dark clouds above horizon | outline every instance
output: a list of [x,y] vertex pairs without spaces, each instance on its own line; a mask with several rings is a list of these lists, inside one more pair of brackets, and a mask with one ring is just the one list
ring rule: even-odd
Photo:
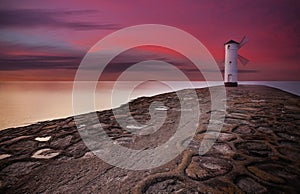
[[95,10],[61,10],[39,9],[0,9],[0,28],[31,28],[31,27],[35,28],[39,27],[56,28],[69,28],[73,30],[116,30],[121,28],[121,26],[117,24],[113,24],[109,23],[105,24],[101,24],[93,23],[85,21],[72,21],[72,16],[80,17],[92,14],[98,12]]
[[[247,66],[239,66],[239,73],[244,74],[240,77],[245,80],[299,80],[300,66],[300,15],[299,11],[300,3],[294,0],[284,1],[280,0],[268,1],[264,0],[260,1],[168,1],[161,2],[157,1],[146,2],[136,1],[125,1],[118,3],[99,1],[84,2],[80,1],[45,1],[41,2],[28,0],[29,1],[0,1],[0,74],[1,80],[19,79],[12,74],[20,75],[17,72],[28,70],[49,71],[45,73],[51,81],[51,71],[59,69],[67,71],[72,70],[71,74],[66,73],[66,79],[71,81],[82,58],[91,46],[110,33],[127,26],[149,23],[157,23],[174,26],[189,32],[201,41],[208,49],[220,65],[220,69],[223,69],[222,63],[224,56],[223,43],[230,39],[238,40],[246,34],[249,38],[249,43],[239,51],[245,57],[251,60]],[[133,60],[132,56],[125,54],[108,69],[108,73],[115,73],[122,70],[129,65],[144,58],[140,55],[139,60]],[[177,63],[177,67],[187,72],[196,71],[188,65]],[[149,53],[156,59],[170,60],[167,56],[156,53]],[[43,80],[43,74],[35,75],[28,75],[28,79]],[[55,74],[53,80],[57,79]],[[8,71],[11,77],[7,76]]]

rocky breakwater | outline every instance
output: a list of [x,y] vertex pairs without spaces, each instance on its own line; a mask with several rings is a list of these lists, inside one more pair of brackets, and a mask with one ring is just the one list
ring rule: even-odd
[[[272,88],[264,86],[244,86],[234,88],[227,88],[227,105],[225,121],[221,132],[215,144],[205,155],[199,156],[198,149],[205,133],[211,113],[210,108],[210,96],[207,88],[196,90],[198,95],[201,109],[200,124],[195,135],[185,151],[169,163],[153,169],[136,171],[123,169],[109,165],[95,156],[84,144],[72,117],[39,123],[24,127],[7,129],[0,132],[0,193],[300,193],[300,97]],[[97,112],[96,117],[92,115],[86,125],[78,126],[79,128],[96,129],[100,122],[105,131],[114,143],[133,149],[150,149],[166,141],[174,134],[180,112],[180,103],[174,92],[150,97],[143,97],[130,102],[130,111],[126,114],[114,115],[111,110]],[[149,119],[149,104],[155,100],[163,102],[164,106],[159,109],[166,112],[168,117],[160,129],[154,133],[146,135],[132,134],[128,129],[134,127],[138,131],[138,127],[131,125],[130,114],[142,125]],[[116,122],[116,117],[127,122],[127,128],[123,128]],[[183,90],[188,94],[190,90]]]

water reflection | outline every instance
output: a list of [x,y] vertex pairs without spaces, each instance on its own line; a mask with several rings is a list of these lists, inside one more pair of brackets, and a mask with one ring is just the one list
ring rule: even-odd
[[[73,115],[72,102],[72,92],[73,82],[0,82],[0,129],[4,129],[10,127],[20,126],[44,120],[65,117]],[[138,84],[132,91],[127,89],[136,83],[132,82],[121,82],[116,85],[112,82],[98,82],[95,95],[95,108],[98,110],[103,110],[116,107],[140,96],[150,96],[166,92],[169,92],[186,88],[191,87],[190,85],[183,82],[170,82],[162,83],[154,80]],[[293,93],[299,96],[300,92],[299,82],[240,82],[243,84],[257,84],[270,85]],[[207,82],[193,82],[192,87],[207,87]],[[90,82],[83,83],[82,92],[84,93]],[[217,82],[215,83],[211,83],[208,85],[219,85],[224,83]],[[114,97],[112,100],[111,95],[113,91]]]

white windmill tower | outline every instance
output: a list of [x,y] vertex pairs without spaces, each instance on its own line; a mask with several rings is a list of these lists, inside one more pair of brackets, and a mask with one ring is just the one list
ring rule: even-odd
[[248,40],[246,37],[242,37],[244,38],[239,42],[232,40],[229,41],[224,44],[225,46],[225,66],[224,79],[224,83],[226,87],[234,87],[238,86],[238,70],[237,66],[238,64],[238,58],[243,65],[248,64],[249,60],[239,55],[238,54],[238,49],[239,49],[244,45],[245,45]]

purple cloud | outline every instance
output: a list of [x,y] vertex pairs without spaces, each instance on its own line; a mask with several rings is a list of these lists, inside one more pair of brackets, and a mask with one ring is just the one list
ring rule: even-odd
[[65,11],[42,9],[0,9],[0,27],[5,28],[21,28],[42,27],[40,26],[46,27],[50,27],[69,28],[75,30],[115,30],[121,28],[121,26],[117,24],[107,23],[102,24],[79,21],[72,21],[65,19],[71,16],[78,15],[84,16],[84,15],[96,13],[96,11],[92,10],[73,10]]

